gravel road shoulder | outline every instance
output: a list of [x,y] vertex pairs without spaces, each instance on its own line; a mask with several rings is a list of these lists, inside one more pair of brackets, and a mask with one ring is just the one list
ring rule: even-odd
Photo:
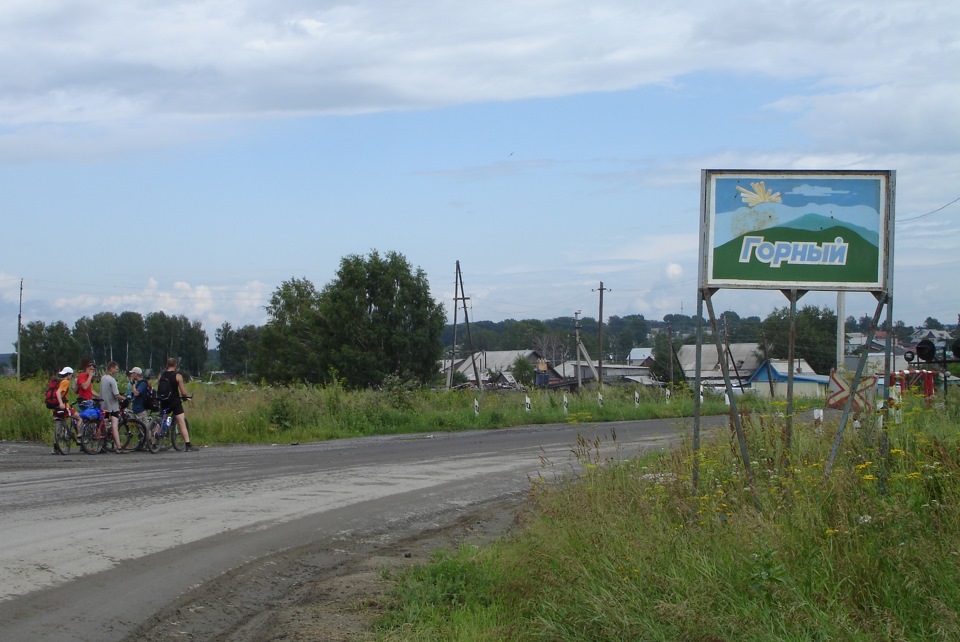
[[427,562],[437,550],[454,550],[463,543],[485,544],[507,534],[517,525],[524,506],[524,497],[518,496],[471,507],[444,523],[428,526],[414,535],[370,547],[351,541],[327,542],[299,549],[281,551],[251,563],[191,589],[129,636],[127,640],[165,641],[170,640],[290,641],[311,640],[354,642],[373,640],[372,623],[382,611],[390,584],[382,571]]

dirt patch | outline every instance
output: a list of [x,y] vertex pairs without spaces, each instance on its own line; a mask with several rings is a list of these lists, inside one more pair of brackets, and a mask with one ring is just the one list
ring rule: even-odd
[[371,625],[383,611],[390,582],[384,578],[384,571],[427,562],[437,550],[454,550],[464,543],[485,544],[509,533],[517,524],[523,507],[522,496],[472,507],[449,522],[397,541],[374,547],[354,546],[345,541],[311,550],[283,551],[248,564],[191,590],[132,634],[126,639],[160,641],[166,640],[295,641],[364,642],[376,639]]

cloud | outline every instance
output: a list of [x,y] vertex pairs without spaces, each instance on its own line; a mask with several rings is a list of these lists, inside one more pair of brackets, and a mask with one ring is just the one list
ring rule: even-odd
[[[813,137],[880,149],[955,144],[960,133],[959,78],[947,71],[958,67],[956,38],[937,38],[944,25],[960,23],[960,10],[949,3],[922,3],[906,17],[898,3],[855,0],[846,3],[748,2],[733,16],[725,6],[703,1],[654,7],[621,0],[584,3],[562,0],[517,3],[500,0],[466,5],[427,0],[415,6],[373,0],[360,6],[321,4],[299,0],[270,3],[257,0],[138,3],[48,0],[0,8],[0,53],[7,62],[0,71],[0,126],[14,139],[35,135],[29,130],[69,124],[118,138],[125,129],[158,126],[153,142],[165,140],[164,130],[182,128],[202,137],[204,121],[416,109],[628,89],[651,84],[669,85],[684,75],[701,71],[733,73],[744,79],[811,79],[810,92],[777,100],[770,108],[795,112]],[[152,144],[147,135],[127,144]]]
[[836,190],[832,188],[824,186],[815,186],[804,184],[794,188],[785,194],[815,197],[821,197],[842,194],[847,194],[850,192],[846,190]]

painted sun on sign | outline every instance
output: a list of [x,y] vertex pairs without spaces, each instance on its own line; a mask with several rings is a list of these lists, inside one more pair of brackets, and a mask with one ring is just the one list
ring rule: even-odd
[[753,192],[740,186],[735,187],[741,193],[743,202],[751,208],[763,202],[769,202],[782,203],[780,192],[774,193],[766,188],[764,181],[751,183]]

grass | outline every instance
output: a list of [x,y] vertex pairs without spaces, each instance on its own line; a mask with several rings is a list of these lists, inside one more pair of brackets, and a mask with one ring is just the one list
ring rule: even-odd
[[[383,390],[349,391],[340,385],[246,386],[211,386],[193,382],[187,386],[194,399],[185,405],[191,428],[191,440],[201,444],[273,443],[307,442],[374,435],[498,428],[529,424],[558,423],[587,423],[693,415],[691,396],[677,393],[668,405],[657,392],[639,388],[604,387],[602,407],[595,392],[567,393],[568,407],[564,409],[564,393],[552,391],[511,392],[437,391],[396,386]],[[46,381],[39,379],[20,382],[6,377],[0,380],[0,440],[51,440],[51,413],[42,404]],[[704,412],[714,414],[726,411],[721,399],[714,396],[706,399]],[[639,407],[634,401],[634,391],[642,395]],[[525,410],[526,397],[531,400],[531,410]],[[479,402],[479,413],[474,412],[474,401]]]
[[715,438],[699,451],[700,487],[693,492],[690,475],[694,455],[688,442],[670,453],[604,464],[587,443],[581,445],[582,474],[558,484],[531,483],[529,511],[517,533],[488,547],[439,552],[430,564],[397,574],[392,605],[378,623],[378,638],[385,641],[594,640],[768,641],[773,640],[956,640],[960,638],[960,422],[955,395],[949,408],[911,398],[905,401],[903,424],[888,426],[889,454],[880,451],[883,436],[868,417],[859,431],[847,428],[831,476],[824,476],[824,466],[837,433],[836,423],[819,430],[797,419],[789,469],[780,469],[783,420],[780,405],[752,408],[746,427],[760,505],[757,511],[736,454],[739,450],[732,434]]

